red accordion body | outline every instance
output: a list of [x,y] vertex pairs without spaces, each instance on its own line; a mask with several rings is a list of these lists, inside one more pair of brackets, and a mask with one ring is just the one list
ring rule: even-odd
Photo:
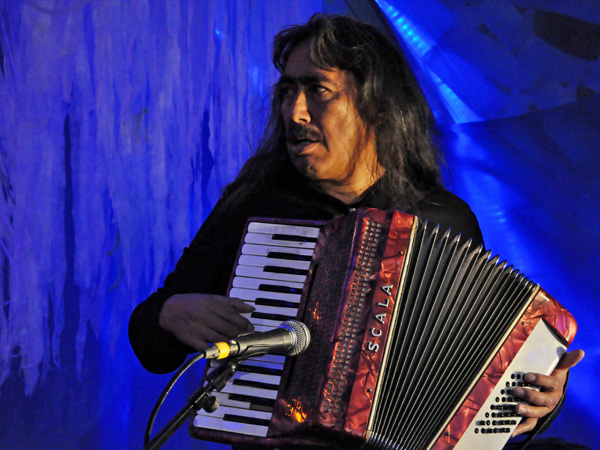
[[[550,372],[577,330],[572,316],[543,290],[481,248],[471,248],[470,242],[442,231],[408,214],[360,209],[347,217],[336,219],[316,229],[314,250],[297,251],[305,256],[312,251],[304,281],[286,281],[292,290],[295,282],[303,286],[295,318],[305,323],[311,331],[311,345],[303,355],[287,359],[271,402],[262,402],[231,387],[233,394],[222,394],[226,404],[222,419],[234,421],[217,431],[219,421],[201,412],[194,421],[189,432],[196,438],[232,443],[323,445],[329,447],[401,448],[405,449],[502,448],[519,420],[512,411],[515,401],[510,394],[526,371]],[[245,267],[236,267],[231,286],[239,285],[248,275]],[[275,251],[267,244],[265,267],[272,269],[269,258],[287,251]],[[266,294],[249,294],[248,301],[260,303]],[[259,387],[261,379],[249,377],[248,386]],[[315,231],[316,224],[293,222]],[[258,292],[270,282],[256,282]],[[240,375],[238,384],[244,384],[244,375]],[[253,257],[251,264],[262,264]],[[258,365],[271,363],[249,362]]]

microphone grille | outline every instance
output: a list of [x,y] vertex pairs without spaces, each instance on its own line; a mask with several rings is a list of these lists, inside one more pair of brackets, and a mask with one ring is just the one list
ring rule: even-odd
[[295,320],[287,320],[280,326],[285,326],[293,331],[295,337],[295,341],[294,345],[290,348],[286,354],[289,356],[296,356],[304,352],[309,346],[311,339],[310,331],[307,326],[303,323],[299,321]]

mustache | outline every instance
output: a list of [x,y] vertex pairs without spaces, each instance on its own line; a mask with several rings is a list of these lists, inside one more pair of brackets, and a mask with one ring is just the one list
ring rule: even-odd
[[297,141],[304,140],[317,141],[321,141],[323,137],[322,133],[318,129],[314,129],[307,125],[292,122],[289,127],[286,133],[287,137],[287,140],[293,140]]

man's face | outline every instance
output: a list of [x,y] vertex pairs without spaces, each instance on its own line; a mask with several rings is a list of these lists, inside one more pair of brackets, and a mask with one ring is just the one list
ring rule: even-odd
[[357,87],[354,76],[349,72],[336,69],[325,70],[317,66],[311,59],[309,41],[304,41],[297,45],[291,53],[279,83],[282,100],[281,110],[285,129],[287,150],[292,162],[298,171],[327,192],[345,201],[352,201],[379,178],[376,161],[374,140],[367,132],[367,128],[356,108]]

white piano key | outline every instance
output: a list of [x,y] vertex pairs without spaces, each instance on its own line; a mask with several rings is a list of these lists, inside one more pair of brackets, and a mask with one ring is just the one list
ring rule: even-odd
[[248,359],[248,360],[243,361],[242,366],[253,366],[276,370],[283,370],[283,363],[263,360],[259,361],[252,359]]
[[234,380],[257,382],[278,386],[281,380],[281,375],[273,375],[263,374],[251,372],[247,372],[240,370],[233,375],[231,379]]
[[276,240],[270,235],[266,234],[252,233],[247,233],[244,239],[244,242],[250,244],[259,244],[276,246],[281,247],[287,247],[309,249],[314,249],[317,243],[313,242],[286,240]]
[[259,279],[246,277],[237,276],[233,278],[232,286],[238,288],[254,289],[258,289],[262,285],[266,285],[286,287],[296,289],[303,290],[304,283],[285,281],[278,280],[277,282],[268,282],[263,279]]
[[233,422],[225,421],[218,417],[212,417],[208,415],[197,415],[194,420],[194,426],[212,430],[216,430],[261,437],[266,437],[268,430],[267,426]]
[[240,276],[253,278],[257,278],[269,280],[280,281],[289,281],[302,283],[306,280],[306,276],[301,274],[287,274],[283,273],[269,272],[265,271],[263,267],[254,266],[238,265],[235,272],[236,276]]
[[227,406],[220,406],[218,409],[211,413],[209,413],[203,410],[198,411],[197,415],[211,417],[217,417],[222,419],[226,414],[242,417],[252,418],[266,420],[271,420],[272,413],[266,411],[248,410],[240,410],[240,409]]
[[271,266],[294,269],[297,270],[308,270],[310,266],[310,261],[299,261],[270,258],[262,256],[248,255],[240,255],[238,263],[240,265],[256,266],[260,267]]
[[241,315],[245,317],[254,325],[254,332],[263,332],[270,331],[280,326],[282,322],[281,320],[272,320],[261,318],[251,317],[251,313],[245,313]]
[[228,296],[245,300],[255,300],[260,298],[267,299],[279,300],[297,304],[300,302],[301,296],[300,294],[291,294],[276,292],[266,291],[262,291],[251,289],[236,288],[232,288]]
[[313,238],[317,238],[321,229],[318,225],[312,226],[307,226],[293,225],[258,222],[250,222],[248,226],[248,232],[268,234],[283,234]]
[[279,316],[283,316],[293,318],[297,315],[297,308],[275,307],[276,306],[260,305],[254,304],[255,308],[254,314],[258,312],[268,315]]
[[229,382],[222,390],[221,392],[229,393],[234,394],[238,394],[252,396],[262,398],[266,398],[275,400],[277,396],[277,389],[272,390],[268,389],[244,386],[235,385]]
[[[263,318],[274,320],[275,323],[278,323],[277,328],[285,320],[292,319],[296,317],[297,313],[297,308],[280,307],[265,305],[260,305],[255,303],[251,300],[243,300],[248,304],[255,307],[255,311],[250,314],[250,320],[251,322],[256,318],[252,316],[257,314],[255,313],[260,313],[267,316]],[[256,332],[256,326],[255,329]]]
[[303,256],[308,257],[312,257],[313,253],[314,253],[312,249],[299,248],[295,247],[287,247],[268,245],[247,244],[242,245],[241,253],[249,255],[266,256],[270,253],[276,252],[279,253],[290,253],[288,254]]

